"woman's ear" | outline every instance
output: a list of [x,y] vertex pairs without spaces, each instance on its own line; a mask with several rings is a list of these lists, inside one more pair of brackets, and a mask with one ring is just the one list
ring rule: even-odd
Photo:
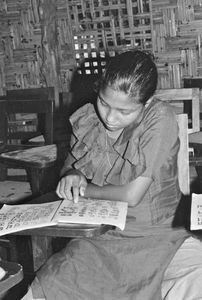
[[154,96],[153,96],[149,98],[145,104],[145,108],[148,107],[148,106],[152,101],[154,98]]

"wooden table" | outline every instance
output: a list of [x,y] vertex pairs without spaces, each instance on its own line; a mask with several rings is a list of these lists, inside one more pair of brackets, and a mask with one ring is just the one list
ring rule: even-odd
[[56,145],[52,144],[53,145],[48,145],[39,147],[35,147],[28,149],[24,150],[20,150],[5,152],[0,154],[0,162],[6,164],[12,163],[14,166],[26,169],[28,175],[28,179],[30,183],[33,196],[34,195],[39,195],[45,193],[47,188],[46,185],[50,185],[49,181],[51,176],[46,180],[46,174],[53,175],[54,178],[54,173],[56,173],[58,163],[60,158],[59,157],[58,149]]
[[[39,268],[53,253],[53,247],[52,243],[57,239],[57,243],[61,243],[61,245],[64,245],[64,240],[66,240],[66,244],[72,238],[90,238],[97,237],[103,234],[109,230],[115,229],[114,227],[109,225],[88,225],[68,224],[66,225],[57,225],[40,228],[26,230],[14,233],[13,236],[14,239],[19,239],[18,244],[19,246],[21,240],[25,242],[27,239],[27,243],[31,244],[32,252],[30,253],[32,261],[31,264],[33,264],[33,272],[39,269]],[[17,251],[21,251],[19,247]]]
[[[97,237],[105,233],[109,230],[116,228],[110,225],[91,225],[83,224],[85,225],[77,224],[63,224],[61,225],[56,225],[26,230],[14,233],[10,235],[13,240],[21,239],[24,242],[27,238],[28,243],[31,243],[32,249],[33,268],[35,272],[53,253],[52,248],[52,243],[53,238],[59,238],[68,240],[70,238],[90,238]],[[46,194],[34,199],[28,202],[31,204],[37,204],[51,202],[59,200],[59,198],[55,192],[50,192]],[[17,251],[21,253],[21,242],[16,242]]]
[[113,226],[109,225],[98,225],[78,224],[67,224],[63,225],[56,225],[39,228],[24,230],[19,232],[13,233],[16,235],[27,235],[40,237],[41,236],[52,237],[56,237],[75,238],[73,237],[80,238],[84,237],[88,238],[91,238],[99,236],[114,228]]

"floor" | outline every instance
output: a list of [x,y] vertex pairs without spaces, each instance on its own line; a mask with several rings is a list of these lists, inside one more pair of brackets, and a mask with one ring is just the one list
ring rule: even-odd
[[21,170],[17,169],[9,169],[8,172],[8,177],[6,181],[0,181],[0,204],[11,204],[18,203],[19,200],[22,200],[32,195],[29,183],[26,180],[26,174],[24,170],[22,168]]
[[[32,195],[29,183],[26,180],[26,174],[25,170],[21,169],[22,170],[14,169],[9,169],[8,172],[8,177],[6,181],[0,181],[0,206],[4,204],[16,204],[22,201],[26,201],[26,200],[31,198]],[[31,279],[26,276],[26,278],[14,288],[10,290],[8,294],[1,298],[3,300],[20,300],[24,292],[27,288],[28,284]],[[0,247],[0,256],[4,259],[6,259],[6,253],[5,248],[1,248],[1,245]]]
[[[26,180],[26,174],[25,170],[9,169],[8,172],[8,177],[6,181],[0,181],[0,207],[4,204],[15,204],[28,201],[32,199],[32,195],[29,183]],[[1,300],[20,300],[26,292],[29,285],[32,281],[34,277],[33,264],[30,252],[32,248],[31,244],[31,240],[29,236],[15,236],[17,237],[15,242],[19,253],[17,261],[23,265],[24,273],[24,279],[17,285],[13,288],[2,298],[0,297]],[[65,246],[68,241],[67,239],[61,238],[59,239],[55,238],[53,242],[52,248],[55,253]],[[0,245],[0,258],[7,259],[7,253],[5,249],[1,247],[1,242]]]

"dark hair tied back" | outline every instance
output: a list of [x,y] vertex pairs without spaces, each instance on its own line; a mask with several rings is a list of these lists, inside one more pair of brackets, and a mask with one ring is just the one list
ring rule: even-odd
[[111,86],[115,90],[121,91],[127,94],[136,101],[140,102],[145,104],[150,97],[153,96],[157,86],[157,77],[158,79],[156,64],[155,66],[154,59],[150,53],[146,53],[142,51],[137,50],[131,51],[124,52],[110,59],[106,66],[104,73],[101,79],[99,88],[103,89],[107,86]]

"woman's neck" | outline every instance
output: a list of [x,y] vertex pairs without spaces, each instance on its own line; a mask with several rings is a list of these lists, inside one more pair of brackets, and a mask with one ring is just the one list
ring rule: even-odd
[[108,136],[112,139],[116,141],[120,135],[122,133],[123,129],[121,129],[117,131],[112,131],[106,130]]

